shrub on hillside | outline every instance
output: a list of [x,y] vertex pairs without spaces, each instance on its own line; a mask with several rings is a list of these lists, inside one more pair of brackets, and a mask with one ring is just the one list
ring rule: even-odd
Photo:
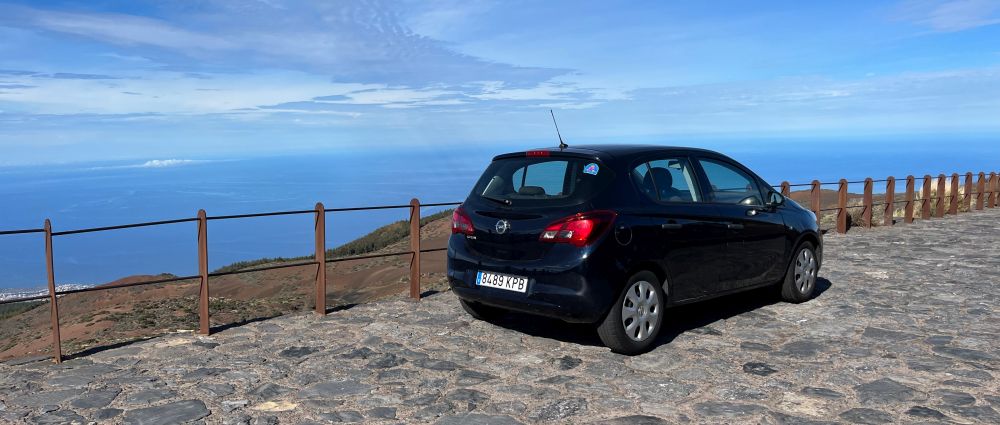
[[[328,249],[326,254],[328,258],[348,257],[367,254],[380,250],[409,236],[410,232],[409,220],[401,220],[378,228],[362,237],[332,249]],[[216,273],[221,273],[245,269],[273,263],[292,261],[303,261],[311,259],[312,255],[289,258],[279,257],[242,261],[231,264],[215,270]],[[450,216],[453,210],[446,210],[421,218],[420,225],[422,227],[429,223]]]
[[0,305],[0,320],[4,320],[15,316],[32,309],[42,304],[46,303],[46,301],[31,301],[27,302],[20,302]]

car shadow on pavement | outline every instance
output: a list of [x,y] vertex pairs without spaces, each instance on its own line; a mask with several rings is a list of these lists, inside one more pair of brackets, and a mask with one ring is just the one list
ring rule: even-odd
[[[666,310],[665,325],[652,348],[669,343],[678,336],[686,332],[702,333],[711,334],[720,332],[707,326],[720,320],[725,320],[767,306],[783,302],[777,294],[775,288],[761,288],[721,297],[703,302],[684,305]],[[821,277],[816,280],[816,286],[812,299],[818,298],[832,286],[831,281]]]
[[[665,311],[664,327],[650,350],[673,341],[676,337],[686,332],[711,334],[720,332],[707,326],[713,323],[730,318],[770,305],[782,302],[773,288],[761,288],[708,300],[670,308]],[[537,337],[552,339],[569,343],[594,346],[603,346],[592,324],[567,323],[559,320],[526,314],[512,312],[490,322],[496,325],[518,332]],[[832,283],[827,279],[821,277],[816,280],[816,287],[813,299],[819,297],[831,287]]]

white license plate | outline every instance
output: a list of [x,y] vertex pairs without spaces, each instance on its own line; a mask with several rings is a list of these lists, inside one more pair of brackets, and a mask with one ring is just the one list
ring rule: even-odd
[[479,271],[476,278],[476,284],[480,286],[484,286],[512,291],[516,292],[525,293],[528,285],[528,278],[483,271]]

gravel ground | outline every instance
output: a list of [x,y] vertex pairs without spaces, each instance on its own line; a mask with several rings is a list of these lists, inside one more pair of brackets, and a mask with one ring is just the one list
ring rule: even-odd
[[652,352],[631,358],[609,353],[588,327],[512,314],[493,323],[475,321],[463,313],[452,293],[440,293],[416,303],[398,299],[358,306],[319,318],[306,312],[227,329],[208,337],[182,333],[109,349],[54,365],[48,362],[0,363],[0,422],[167,424],[189,422],[248,424],[356,422],[460,424],[555,423],[898,423],[919,422],[1000,423],[1000,342],[1000,243],[1000,208],[893,228],[855,231],[846,236],[828,235],[818,297],[799,306],[777,302],[770,291],[757,291],[670,310],[666,331]]

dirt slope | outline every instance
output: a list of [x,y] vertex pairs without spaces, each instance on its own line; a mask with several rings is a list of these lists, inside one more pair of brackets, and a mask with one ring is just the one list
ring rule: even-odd
[[[59,298],[60,327],[64,353],[71,353],[176,331],[197,329],[198,281],[172,283],[68,295]],[[210,309],[212,326],[221,326],[275,316],[288,312],[312,308],[316,271],[315,265],[288,268],[217,277],[210,279]],[[389,296],[400,296],[408,292],[410,255],[327,264],[327,304],[329,308],[368,301]],[[49,306],[45,303],[34,309],[0,322],[0,360],[50,353],[51,341]],[[421,263],[423,291],[446,287],[445,251],[423,253]],[[426,224],[421,231],[422,249],[446,247],[450,231],[450,218],[443,218]],[[170,275],[129,276],[103,285],[110,287],[128,283],[161,279]],[[407,238],[375,252],[384,253],[410,250]]]

